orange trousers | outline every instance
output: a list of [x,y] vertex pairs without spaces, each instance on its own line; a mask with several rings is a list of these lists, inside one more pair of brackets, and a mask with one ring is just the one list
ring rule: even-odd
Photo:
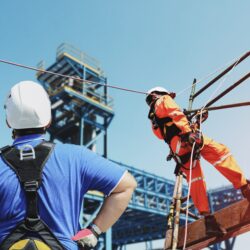
[[[201,155],[204,159],[210,163],[224,176],[233,184],[234,188],[238,189],[239,188],[247,183],[246,179],[242,171],[231,154],[228,148],[224,145],[216,142],[208,137],[204,136],[204,145],[201,151]],[[191,184],[191,196],[195,206],[201,214],[204,213],[210,212],[208,199],[206,189],[206,184],[204,178],[203,172],[201,168],[200,160],[193,160],[193,165],[190,186]],[[191,152],[191,146],[184,142],[183,143],[177,135],[171,141],[171,146],[172,151],[178,155],[182,155]],[[190,160],[183,166],[187,169],[182,168],[182,171],[186,174],[188,183],[189,181],[190,169]]]

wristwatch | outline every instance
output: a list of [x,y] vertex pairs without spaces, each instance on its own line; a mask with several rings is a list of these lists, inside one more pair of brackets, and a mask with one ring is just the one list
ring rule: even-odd
[[93,223],[92,223],[87,227],[90,228],[93,232],[94,230],[94,233],[98,236],[102,233],[101,229],[96,225]]

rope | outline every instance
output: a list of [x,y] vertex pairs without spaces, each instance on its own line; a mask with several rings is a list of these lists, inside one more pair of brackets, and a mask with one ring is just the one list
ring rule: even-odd
[[[0,59],[0,63],[3,63],[31,70],[43,73],[60,76],[60,77],[72,79],[83,82],[83,83],[100,85],[101,86],[105,86],[111,88],[128,92],[140,94],[147,95],[147,92],[141,91],[136,90],[132,89],[125,88],[114,85],[105,84],[97,82],[91,81],[86,80],[72,76],[58,73],[50,71],[29,66],[11,61]],[[197,84],[203,81],[221,70],[235,60],[234,58],[233,60],[231,60],[223,66],[210,73],[196,82],[196,84]],[[176,94],[176,96],[178,96],[182,94],[192,87],[192,85],[189,85],[189,86],[185,88]],[[238,60],[242,57],[241,56],[238,58],[237,56]],[[235,67],[237,63],[236,63],[234,67]]]
[[188,210],[189,202],[189,198],[191,190],[192,171],[193,167],[193,159],[195,144],[196,144],[194,141],[192,148],[190,162],[190,166],[189,181],[187,197],[186,213],[185,226],[185,230],[184,239],[183,250],[185,250],[186,246],[187,238],[187,230],[188,220],[188,216],[189,208]]
[[[199,124],[200,130],[201,132],[202,121],[201,123],[202,118],[202,114],[207,104],[212,99],[222,86],[227,78],[229,77],[234,69],[237,65],[240,58],[238,58],[238,59],[235,63],[233,67],[228,73],[219,83],[219,84],[212,94],[210,96],[203,106],[202,105],[202,109],[200,111],[200,120]],[[195,118],[197,114],[193,117]]]
[[[43,73],[47,73],[52,75],[56,75],[62,77],[72,79],[83,82],[83,83],[100,85],[101,86],[105,86],[111,88],[128,92],[140,94],[147,95],[147,92],[130,89],[116,86],[115,85],[103,84],[98,82],[90,81],[79,78],[72,76],[58,73],[46,70],[40,69],[34,67],[21,64],[14,62],[1,59],[0,58],[0,63],[3,63],[19,67],[35,71]],[[233,61],[238,58],[238,59],[234,66],[230,71],[232,71],[237,64],[242,55],[241,56],[229,61],[229,62],[210,73],[196,82],[196,84],[200,83],[221,70],[228,65]],[[178,96],[182,94],[191,88],[192,88],[192,84],[187,87],[183,89],[176,94],[176,96]]]
[[[242,53],[239,57],[237,57],[229,61],[225,64],[212,72],[200,79],[196,81],[196,85],[212,76],[213,75],[225,68],[225,67],[230,65],[233,61],[237,60],[237,61],[234,66],[230,71],[231,73],[231,71],[238,63],[238,62],[240,59],[246,52]],[[177,93],[176,96],[178,96],[182,94],[191,88],[192,88],[192,84],[188,86]]]
[[17,63],[5,60],[0,59],[0,63],[3,63],[19,67],[35,71],[39,72],[46,73],[53,75],[55,75],[66,78],[73,79],[78,81],[82,81],[83,83],[94,84],[120,90],[134,93],[147,95],[147,92],[140,91],[126,88],[120,87],[114,85],[110,85],[97,82],[80,79],[76,77],[68,75],[58,73],[46,70],[40,69],[33,67]]

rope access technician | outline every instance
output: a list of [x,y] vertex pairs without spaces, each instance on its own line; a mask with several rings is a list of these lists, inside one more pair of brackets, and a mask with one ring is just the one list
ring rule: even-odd
[[211,139],[201,134],[201,132],[189,122],[186,116],[181,110],[174,100],[175,94],[170,92],[162,87],[156,87],[149,90],[146,99],[146,101],[150,108],[148,118],[151,120],[153,133],[160,139],[164,140],[168,144],[170,151],[169,159],[172,158],[176,161],[178,169],[185,173],[187,181],[189,181],[190,171],[190,162],[193,143],[195,143],[193,158],[191,181],[191,191],[190,191],[193,202],[200,214],[205,216],[207,230],[207,234],[213,235],[224,234],[227,232],[217,223],[217,228],[215,227],[216,222],[213,216],[211,216],[204,177],[201,167],[199,156],[201,155],[204,159],[210,163],[225,177],[232,183],[235,189],[241,189],[242,195],[250,201],[250,185],[244,175],[228,148],[225,145],[218,143]]

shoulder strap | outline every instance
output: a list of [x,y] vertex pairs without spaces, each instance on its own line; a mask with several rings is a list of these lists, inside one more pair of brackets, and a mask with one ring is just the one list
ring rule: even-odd
[[148,115],[148,117],[151,121],[153,125],[153,126],[156,130],[159,127],[161,129],[163,128],[164,124],[172,121],[172,119],[170,117],[158,118],[155,112],[155,103],[153,103],[150,108]]
[[175,135],[179,135],[181,131],[172,121],[173,121],[172,118],[168,117],[158,118],[155,112],[155,103],[153,103],[150,108],[149,112],[148,117],[151,121],[154,129],[160,128],[158,129],[160,129],[164,139],[166,143],[170,143],[172,139]]
[[7,145],[1,148],[0,149],[0,155],[5,152],[9,150],[12,146]]
[[54,145],[53,143],[43,142],[34,148],[29,145],[24,145],[20,150],[14,147],[10,147],[2,152],[2,157],[6,164],[14,170],[20,182],[24,189],[27,200],[27,218],[38,218],[37,201],[37,191],[41,184],[42,178],[42,174],[43,168],[51,153],[53,149]]

